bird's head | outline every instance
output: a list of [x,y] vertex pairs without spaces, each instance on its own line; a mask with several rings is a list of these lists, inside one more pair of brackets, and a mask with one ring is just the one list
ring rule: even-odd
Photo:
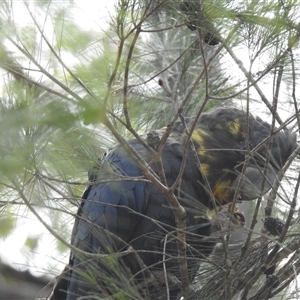
[[[297,148],[296,135],[287,130],[276,131],[276,129],[272,130],[272,126],[258,118],[253,117],[251,114],[247,117],[246,113],[241,110],[230,108],[215,109],[211,112],[202,114],[192,134],[192,139],[194,143],[200,162],[202,173],[207,179],[214,197],[219,205],[231,202],[237,188],[239,187],[238,195],[241,200],[252,200],[266,193],[271,187],[274,182],[277,173],[283,166],[291,154]],[[242,172],[244,164],[246,164],[243,175]],[[238,182],[242,179],[241,183]]]

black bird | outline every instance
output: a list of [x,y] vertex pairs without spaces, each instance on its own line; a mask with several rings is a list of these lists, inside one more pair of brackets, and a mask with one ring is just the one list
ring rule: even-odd
[[[101,160],[98,166],[93,167],[89,174],[91,184],[84,193],[75,221],[71,244],[82,252],[71,251],[69,265],[58,280],[50,299],[76,299],[84,296],[88,299],[94,299],[92,295],[97,295],[102,299],[110,295],[115,299],[166,299],[165,279],[168,278],[171,299],[176,299],[180,286],[179,266],[177,257],[176,222],[174,214],[163,193],[143,177],[143,173],[122,145],[118,145],[110,151]],[[269,190],[278,173],[296,147],[296,136],[287,130],[281,130],[272,135],[272,126],[257,117],[250,115],[247,124],[245,112],[234,108],[220,108],[202,114],[195,127],[188,145],[184,170],[178,187],[174,193],[186,211],[186,234],[189,282],[192,281],[199,267],[200,259],[209,255],[217,241],[211,237],[211,222],[206,216],[206,208],[213,208],[213,197],[218,206],[231,202],[240,178],[244,179],[237,194],[243,200],[252,200]],[[188,131],[196,118],[186,118],[175,123],[162,151],[163,168],[168,187],[172,186],[178,175],[183,160]],[[127,142],[148,164],[157,175],[158,169],[151,153],[138,141],[134,139]],[[144,136],[145,141],[150,140],[149,146],[156,148],[166,128],[162,128]],[[241,174],[245,160],[250,155],[245,174]],[[86,256],[83,252],[98,254],[111,254],[95,257]]]

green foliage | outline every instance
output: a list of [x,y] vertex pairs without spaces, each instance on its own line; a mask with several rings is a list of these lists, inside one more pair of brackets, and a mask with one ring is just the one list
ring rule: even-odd
[[57,14],[55,20],[55,30],[56,36],[58,43],[55,50],[60,51],[64,50],[69,51],[77,56],[77,53],[88,47],[90,43],[94,40],[93,34],[83,30],[77,24],[73,23],[66,22],[64,15],[65,15],[65,11],[61,11],[63,12]]
[[36,40],[37,36],[36,35],[36,30],[31,26],[24,26],[26,27],[22,27],[20,31],[20,39],[22,42],[24,46],[24,47],[28,52],[33,53],[36,51],[38,51],[37,46]]
[[16,220],[14,216],[10,211],[9,208],[5,208],[3,211],[3,207],[0,212],[0,239],[8,237],[13,231],[15,228],[15,224]]
[[27,237],[26,242],[25,240],[24,246],[25,246],[31,250],[32,251],[36,250],[38,246],[39,238],[37,237],[29,237],[31,236]]

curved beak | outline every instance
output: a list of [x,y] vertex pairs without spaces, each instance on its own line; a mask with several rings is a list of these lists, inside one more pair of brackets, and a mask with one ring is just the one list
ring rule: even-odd
[[233,183],[231,187],[231,197],[233,198],[238,185],[240,179],[242,180],[241,185],[238,191],[238,200],[253,200],[267,193],[271,188],[274,183],[276,178],[276,174],[271,170],[264,171],[262,168],[261,170],[256,167],[248,166],[244,174],[240,174]]

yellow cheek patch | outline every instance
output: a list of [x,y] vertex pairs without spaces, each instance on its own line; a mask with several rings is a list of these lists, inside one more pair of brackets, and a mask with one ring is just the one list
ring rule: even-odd
[[215,198],[221,202],[222,202],[225,200],[227,200],[230,193],[231,180],[227,180],[225,181],[221,181],[216,183],[216,184],[213,188],[213,190],[212,190],[215,197]]
[[234,120],[227,122],[227,126],[229,130],[232,135],[236,135],[239,134],[240,130],[240,124],[239,119],[234,119]]
[[193,141],[195,141],[198,145],[198,147],[197,152],[200,158],[200,160],[201,162],[201,159],[205,159],[205,161],[213,161],[214,159],[214,157],[213,156],[208,154],[208,152],[205,147],[205,137],[207,137],[208,133],[199,129],[195,129],[197,130],[194,130],[191,137]]
[[204,137],[206,134],[206,133],[199,130],[199,129],[195,129],[197,130],[194,130],[191,136],[191,138],[195,141],[200,145],[204,143]]
[[200,157],[205,157],[207,152],[206,150],[202,150],[200,146],[198,151],[199,152],[197,152]]
[[208,176],[209,172],[209,165],[204,163],[202,163],[201,166],[203,172],[205,176]]
[[196,141],[199,147],[197,151],[197,152],[200,157],[204,157],[206,155],[206,151],[204,146],[204,138],[201,131],[199,130],[194,130],[191,137],[194,141]]

